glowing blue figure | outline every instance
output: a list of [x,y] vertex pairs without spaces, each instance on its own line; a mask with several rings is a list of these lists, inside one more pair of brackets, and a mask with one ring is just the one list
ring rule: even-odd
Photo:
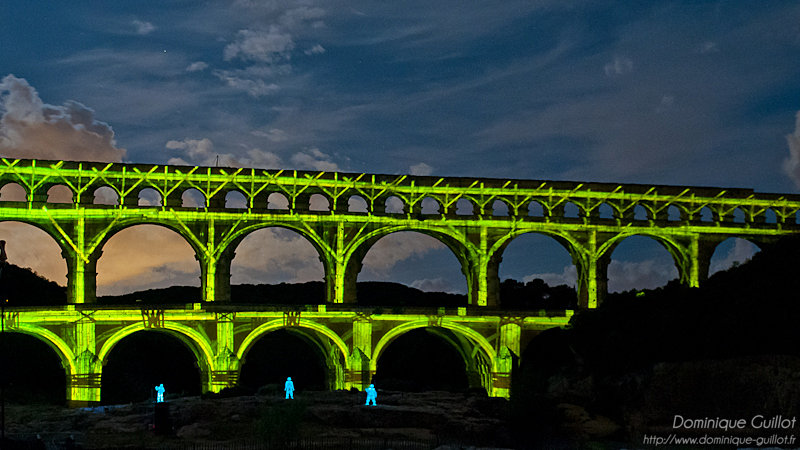
[[164,395],[165,389],[163,383],[158,386],[154,387],[157,393],[157,398],[156,402],[159,403],[164,402]]
[[371,385],[369,387],[365,389],[367,396],[365,405],[369,406],[371,401],[373,406],[376,406],[377,392],[375,388],[374,389],[374,384],[369,384]]
[[285,383],[285,387],[284,389],[286,393],[286,399],[293,399],[293,393],[295,389],[291,377],[288,377],[286,382]]

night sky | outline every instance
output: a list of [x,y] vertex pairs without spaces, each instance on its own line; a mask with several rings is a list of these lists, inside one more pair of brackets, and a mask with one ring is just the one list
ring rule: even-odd
[[[796,192],[800,183],[800,7],[796,1],[645,2],[521,1],[486,2],[188,1],[91,2],[9,1],[0,5],[0,155],[8,157],[215,165],[277,168],[379,173],[745,187],[764,192]],[[199,268],[187,245],[167,230],[154,227],[129,230],[109,242],[98,265],[98,292],[114,294],[152,286],[199,283]],[[464,292],[467,288],[453,254],[433,240],[399,234],[377,244],[358,280],[393,280],[430,290]],[[322,278],[321,267],[309,244],[292,234],[268,231],[253,236],[249,250],[241,248],[234,263],[233,282],[305,281]],[[665,250],[646,238],[623,243],[610,270],[611,290],[656,286],[677,275]],[[510,246],[500,270],[501,277],[575,283],[569,255],[546,239],[531,237]],[[54,243],[17,224],[0,224],[0,232],[9,242],[9,261],[32,268],[64,285],[65,266]],[[714,263],[718,266],[748,257],[754,250],[740,242],[727,244]],[[142,245],[163,250],[136,260]]]

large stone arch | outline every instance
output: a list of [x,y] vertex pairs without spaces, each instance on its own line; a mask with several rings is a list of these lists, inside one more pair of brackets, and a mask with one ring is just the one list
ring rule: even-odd
[[353,241],[348,245],[344,255],[343,261],[346,268],[346,278],[350,280],[353,285],[350,289],[354,288],[357,277],[361,270],[364,258],[376,242],[391,234],[399,232],[416,232],[432,237],[446,246],[456,258],[461,266],[461,270],[465,277],[468,294],[468,298],[472,298],[471,268],[477,257],[474,247],[462,234],[450,229],[433,229],[416,226],[402,226],[390,226],[373,229]]
[[[241,369],[241,364],[248,352],[259,338],[271,332],[283,329],[295,329],[310,339],[313,344],[319,349],[326,359],[324,363],[331,371],[329,375],[334,378],[327,381],[332,389],[344,389],[348,387],[345,380],[345,375],[350,369],[350,354],[347,344],[332,330],[321,324],[311,320],[301,318],[292,326],[287,325],[283,319],[277,319],[261,324],[245,336],[236,353],[236,365],[233,369],[240,373]],[[327,338],[332,348],[338,349],[339,353],[338,358],[330,354],[323,341],[317,340],[321,336]]]
[[140,331],[149,331],[165,332],[183,342],[195,356],[201,372],[201,381],[203,385],[203,391],[211,390],[210,373],[216,369],[212,345],[205,336],[193,328],[177,322],[165,321],[162,328],[147,328],[143,322],[138,322],[117,330],[105,339],[97,355],[98,360],[102,366],[106,364],[109,355],[116,344],[126,337]]
[[[473,345],[482,351],[488,362],[487,372],[501,371],[497,363],[497,354],[492,345],[478,332],[466,326],[453,322],[445,320],[435,326],[431,324],[429,320],[425,319],[405,323],[392,328],[383,335],[373,349],[369,365],[370,373],[377,373],[377,363],[385,349],[397,338],[410,331],[423,328],[436,327],[443,328],[451,331],[457,336],[463,337]],[[491,394],[493,390],[491,373],[485,373],[480,378],[481,385],[486,389],[487,393]],[[455,346],[455,350],[465,358],[465,369],[468,370],[474,365],[460,347]],[[448,338],[444,340],[453,345]]]
[[95,258],[99,258],[102,253],[102,249],[108,242],[112,238],[122,231],[140,225],[152,225],[162,227],[174,232],[180,236],[192,249],[199,260],[203,253],[203,249],[199,247],[196,237],[191,234],[186,228],[182,227],[177,223],[167,220],[145,219],[130,219],[126,220],[120,220],[107,229],[103,230],[94,237],[98,239],[97,244],[94,250]]
[[568,253],[575,262],[576,255],[580,253],[577,249],[582,247],[578,240],[566,233],[561,233],[556,231],[544,230],[515,230],[506,234],[496,241],[491,247],[488,254],[492,258],[501,258],[502,254],[511,242],[518,237],[527,234],[540,234],[551,238],[560,244]]
[[[40,222],[32,219],[16,218],[4,219],[6,218],[0,218],[0,223],[19,223],[32,226],[35,228],[44,232],[60,247],[62,256],[66,255],[69,251],[74,251],[68,242],[63,237],[55,227],[47,223]],[[8,238],[4,238],[7,242],[11,242]]]
[[635,236],[640,236],[650,238],[660,244],[671,256],[675,267],[678,273],[678,279],[684,282],[690,278],[690,272],[693,264],[691,255],[686,243],[679,240],[669,235],[662,235],[654,233],[635,231],[637,232],[626,232],[620,233],[610,238],[598,246],[598,250],[597,255],[598,259],[604,259],[611,262],[611,257],[616,247],[626,239]]

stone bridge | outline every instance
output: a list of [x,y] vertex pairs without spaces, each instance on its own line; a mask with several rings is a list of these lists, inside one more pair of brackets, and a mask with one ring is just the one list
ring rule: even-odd
[[[613,249],[628,236],[641,235],[655,239],[671,253],[681,282],[696,287],[707,277],[710,259],[717,244],[730,237],[740,237],[761,245],[799,230],[800,195],[758,193],[747,189],[360,174],[256,169],[1,159],[0,166],[0,221],[24,222],[47,232],[59,245],[67,264],[67,306],[51,308],[7,308],[2,321],[7,329],[32,334],[48,343],[60,356],[68,376],[68,399],[75,404],[99,401],[102,365],[116,342],[135,331],[152,328],[178,336],[196,355],[206,390],[215,391],[236,384],[239,367],[251,344],[263,334],[284,327],[305,337],[327,355],[330,388],[363,387],[375,371],[379,355],[391,340],[412,329],[424,327],[435,330],[463,355],[471,385],[484,387],[490,395],[507,396],[513,358],[520,355],[526,342],[542,329],[565,325],[573,311],[510,313],[498,309],[498,268],[504,249],[519,235],[536,232],[553,238],[567,249],[577,269],[578,307],[595,308],[606,294],[607,269]],[[156,310],[96,305],[96,265],[105,243],[120,230],[139,224],[155,224],[174,230],[192,247],[200,264],[202,302]],[[454,309],[432,307],[418,312],[376,313],[357,305],[355,283],[365,254],[377,240],[397,231],[416,231],[440,240],[455,254],[468,283],[468,306]],[[325,274],[325,299],[309,299],[313,305],[302,309],[233,305],[230,301],[230,266],[238,244],[252,231],[268,227],[283,227],[299,233],[317,249]]]

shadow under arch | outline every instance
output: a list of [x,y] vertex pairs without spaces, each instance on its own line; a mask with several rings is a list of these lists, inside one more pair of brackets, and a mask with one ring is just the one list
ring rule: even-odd
[[476,252],[473,245],[464,239],[459,233],[449,230],[432,230],[419,227],[402,225],[398,226],[388,226],[370,231],[352,242],[348,246],[343,259],[348,274],[357,274],[353,279],[354,284],[364,259],[371,248],[381,239],[392,234],[400,232],[413,232],[423,234],[432,238],[445,245],[456,258],[461,266],[461,271],[465,277],[467,289],[467,297],[472,299],[472,283],[470,269],[472,257]]
[[[331,369],[331,365],[335,366],[335,373],[327,382],[332,389],[344,389],[349,388],[345,380],[345,375],[350,369],[350,354],[347,344],[332,330],[314,321],[300,318],[293,326],[287,325],[282,317],[262,324],[251,331],[245,336],[236,353],[237,364],[235,370],[241,373],[242,363],[247,353],[260,338],[271,332],[286,329],[298,332],[306,336],[310,342],[317,347],[326,358],[325,364]],[[326,347],[324,341],[317,339],[321,336],[327,338],[331,348]],[[330,349],[338,349],[338,357],[332,357]]]
[[[492,383],[491,372],[498,371],[496,353],[491,344],[479,333],[466,326],[444,320],[437,327],[451,331],[457,336],[463,337],[474,346],[470,353],[466,355],[463,348],[456,346],[456,351],[464,358],[465,368],[468,372],[472,368],[480,371],[480,384],[491,396],[492,390]],[[377,373],[377,362],[388,346],[397,338],[410,331],[425,328],[435,328],[428,319],[404,323],[391,329],[383,335],[373,349],[371,358],[369,362],[370,373]],[[486,367],[475,367],[475,361],[468,359],[479,350],[485,359]],[[445,339],[446,342],[453,343],[450,339]]]
[[0,377],[4,391],[4,404],[17,404],[21,405],[40,404],[62,405],[69,400],[72,387],[70,381],[73,377],[75,368],[72,364],[71,354],[66,355],[59,350],[59,345],[53,341],[51,332],[47,337],[33,326],[5,329],[2,339],[3,347],[14,350],[0,352]]
[[188,326],[175,322],[165,321],[162,328],[147,328],[143,322],[136,323],[115,331],[105,338],[97,356],[102,366],[108,362],[108,357],[115,345],[125,338],[139,331],[149,331],[164,332],[176,338],[184,344],[194,355],[201,373],[201,382],[203,392],[211,390],[210,375],[212,371],[216,369],[214,362],[214,354],[211,343],[198,331]]
[[65,369],[67,378],[68,377],[78,372],[75,363],[75,356],[71,349],[64,340],[50,330],[34,325],[25,323],[21,323],[13,329],[7,329],[6,332],[16,332],[34,337],[46,344],[56,353],[61,362],[63,368]]

